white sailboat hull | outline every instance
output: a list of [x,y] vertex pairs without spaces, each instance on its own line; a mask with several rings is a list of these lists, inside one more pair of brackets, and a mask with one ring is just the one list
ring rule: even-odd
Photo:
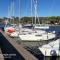
[[39,34],[29,34],[23,35],[19,35],[20,39],[26,41],[36,41],[47,40],[52,39],[56,37],[56,35],[51,33],[51,34],[46,35],[48,34],[41,34],[43,35]]
[[18,37],[19,32],[14,32],[10,34],[10,37]]
[[[44,45],[41,47],[39,47],[39,49],[42,53],[44,56],[51,56],[51,52],[52,50],[56,51],[56,54],[59,55],[60,55],[59,46],[59,38],[58,40],[51,42],[48,44]],[[52,48],[52,46],[53,46],[53,47]]]
[[36,24],[34,27],[36,29],[49,29],[49,26],[45,25]]

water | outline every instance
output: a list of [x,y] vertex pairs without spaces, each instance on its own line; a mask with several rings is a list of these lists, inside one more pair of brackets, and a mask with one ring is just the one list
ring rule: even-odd
[[4,27],[5,25],[4,24],[0,24],[0,28],[3,32],[4,31]]
[[49,26],[49,29],[45,30],[48,31],[55,31],[57,36],[59,36],[60,38],[60,26]]

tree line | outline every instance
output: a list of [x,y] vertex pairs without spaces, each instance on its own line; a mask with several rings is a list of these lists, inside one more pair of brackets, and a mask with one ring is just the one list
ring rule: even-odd
[[[8,20],[10,24],[11,23],[17,23],[15,24],[22,23],[24,24],[29,23],[33,23],[34,25],[35,21],[35,17],[21,17],[23,18],[15,17],[13,16],[12,18],[8,18],[6,17],[2,18],[3,21]],[[52,16],[50,17],[39,17],[36,19],[36,23],[45,24],[56,24],[54,23],[60,24],[60,16]]]

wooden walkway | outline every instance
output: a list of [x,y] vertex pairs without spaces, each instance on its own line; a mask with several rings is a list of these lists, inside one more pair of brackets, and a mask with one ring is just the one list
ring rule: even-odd
[[[20,45],[17,43],[15,42],[17,41],[15,41],[10,38],[8,38],[10,37],[5,34],[3,33],[5,32],[0,31],[0,43],[3,55],[4,54],[16,54],[16,55],[6,60],[37,60],[38,60],[38,59],[25,49],[24,49],[22,45]],[[5,60],[7,59],[5,57]],[[0,58],[0,60],[1,60],[1,59]]]

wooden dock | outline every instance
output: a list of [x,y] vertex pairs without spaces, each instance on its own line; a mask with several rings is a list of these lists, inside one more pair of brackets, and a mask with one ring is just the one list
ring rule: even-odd
[[[25,49],[24,49],[22,45],[20,45],[17,43],[15,42],[17,41],[15,41],[5,34],[4,32],[0,31],[0,45],[2,50],[2,54],[7,54],[8,57],[8,59],[5,55],[3,59],[6,60],[38,60],[38,59]],[[10,55],[11,57],[9,57]],[[12,55],[13,56],[11,56],[11,55]]]

